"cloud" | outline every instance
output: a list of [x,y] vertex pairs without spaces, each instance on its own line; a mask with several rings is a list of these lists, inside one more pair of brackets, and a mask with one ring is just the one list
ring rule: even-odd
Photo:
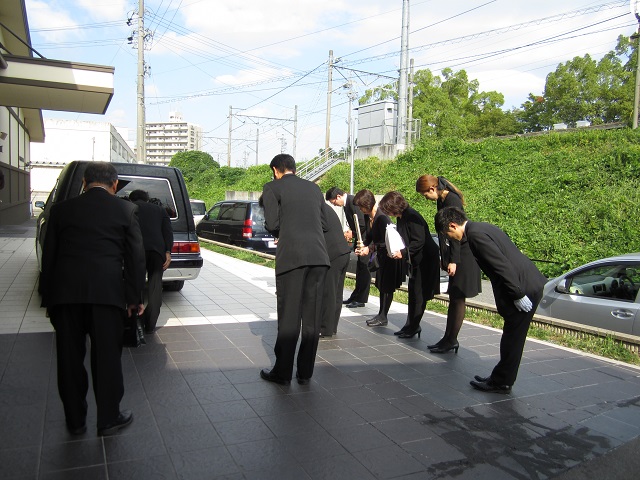
[[222,84],[230,86],[245,85],[277,78],[290,75],[291,71],[265,68],[263,69],[258,69],[240,70],[234,74],[221,75],[216,77],[216,81]]
[[27,15],[31,32],[40,34],[47,42],[59,42],[78,37],[79,35],[78,31],[73,29],[78,25],[68,13],[61,8],[57,1],[27,0]]
[[522,72],[515,70],[491,70],[477,73],[473,77],[479,81],[479,91],[496,91],[503,94],[505,99],[504,109],[509,109],[513,107],[519,108],[526,100],[530,92],[541,96],[544,89],[545,83],[545,77],[527,72]]
[[87,14],[92,18],[107,21],[121,20],[126,23],[128,10],[126,9],[131,2],[128,0],[75,0],[78,7],[86,11],[82,12]]

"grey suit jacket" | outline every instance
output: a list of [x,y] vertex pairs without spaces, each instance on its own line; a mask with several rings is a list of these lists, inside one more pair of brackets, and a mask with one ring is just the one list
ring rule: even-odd
[[269,182],[264,185],[262,194],[265,216],[265,228],[278,238],[278,246],[276,252],[276,275],[304,266],[330,265],[323,232],[327,230],[327,226],[323,208],[325,201],[319,187],[315,184],[291,174],[287,174],[280,179]]
[[462,242],[468,241],[470,248],[480,267],[491,281],[498,312],[504,317],[518,312],[512,301],[522,298],[525,294],[535,303],[536,298],[539,301],[546,279],[529,258],[522,253],[502,230],[492,224],[468,221],[465,230]]

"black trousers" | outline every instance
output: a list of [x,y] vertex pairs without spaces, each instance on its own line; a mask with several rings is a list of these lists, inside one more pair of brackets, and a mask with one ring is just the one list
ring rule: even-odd
[[356,281],[354,290],[348,300],[367,304],[370,291],[371,281],[371,274],[368,269],[368,264],[370,256],[357,256],[356,273]]
[[114,422],[120,413],[120,402],[124,394],[124,388],[121,361],[124,316],[125,310],[114,306],[85,304],[58,305],[50,309],[51,322],[56,332],[58,383],[58,391],[64,407],[67,425],[73,429],[85,425],[87,410],[88,377],[84,364],[86,349],[86,335],[90,337],[91,345],[90,359],[93,388],[97,406],[97,427],[102,428]]
[[159,315],[162,303],[162,279],[163,273],[162,266],[165,259],[158,253],[154,251],[145,251],[146,261],[146,267],[148,279],[147,290],[147,303],[143,315],[144,325],[146,330],[151,330],[155,329]]
[[342,306],[343,287],[349,260],[349,254],[344,254],[331,261],[331,265],[327,273],[324,285],[324,290],[322,304],[322,319],[320,331],[323,335],[331,335],[336,334]]
[[503,332],[500,343],[500,360],[491,373],[491,379],[495,384],[512,386],[515,382],[522,356],[527,334],[531,321],[542,296],[542,291],[535,298],[529,297],[534,305],[530,312],[521,312],[517,311],[510,315],[504,316],[504,321]]
[[289,381],[293,375],[294,360],[298,337],[301,337],[297,358],[297,370],[299,378],[312,378],[319,337],[319,333],[322,317],[322,300],[325,278],[328,270],[328,266],[306,266],[276,275],[278,326],[278,332],[274,350],[276,357],[276,361],[272,371],[276,376]]

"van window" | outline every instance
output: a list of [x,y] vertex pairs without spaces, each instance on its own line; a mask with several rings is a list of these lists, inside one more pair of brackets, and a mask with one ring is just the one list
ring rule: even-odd
[[130,193],[135,190],[139,189],[148,192],[151,202],[164,207],[171,219],[177,219],[177,210],[174,197],[169,180],[164,178],[143,177],[126,175],[119,175],[118,190],[117,195],[122,198],[128,199]]

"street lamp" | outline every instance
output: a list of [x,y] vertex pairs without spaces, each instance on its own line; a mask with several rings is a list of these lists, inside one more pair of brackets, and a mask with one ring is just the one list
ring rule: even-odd
[[637,40],[636,59],[637,66],[635,84],[634,107],[633,112],[632,128],[635,129],[638,127],[638,110],[640,95],[640,0],[630,0],[630,9],[632,14],[634,15],[638,22],[638,32],[632,35],[631,39]]

